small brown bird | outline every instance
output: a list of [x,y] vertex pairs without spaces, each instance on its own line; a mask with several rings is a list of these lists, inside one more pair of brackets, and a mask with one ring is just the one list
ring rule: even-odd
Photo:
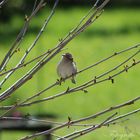
[[62,58],[59,63],[57,67],[57,73],[59,77],[60,75],[61,79],[62,79],[66,78],[72,75],[73,75],[71,80],[73,84],[74,83],[75,85],[76,82],[74,78],[74,77],[77,72],[77,70],[75,62],[74,63],[73,58],[71,54],[69,53],[65,53],[67,54],[63,54],[62,57]]

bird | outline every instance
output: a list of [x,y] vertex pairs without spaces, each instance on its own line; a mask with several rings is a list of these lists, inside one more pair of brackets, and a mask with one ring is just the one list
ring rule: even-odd
[[76,82],[74,78],[76,73],[77,73],[77,69],[76,64],[73,59],[72,54],[68,53],[66,53],[62,55],[62,58],[59,62],[57,66],[57,73],[58,75],[62,80],[70,76],[73,76],[71,78],[71,82],[75,84],[76,84]]

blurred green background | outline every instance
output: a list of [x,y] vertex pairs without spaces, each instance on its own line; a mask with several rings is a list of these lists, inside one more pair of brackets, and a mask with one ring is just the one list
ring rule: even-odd
[[[32,79],[19,89],[15,93],[9,100],[0,105],[9,105],[15,103],[16,100],[23,100],[55,82],[58,77],[56,73],[56,67],[62,53],[68,52],[72,53],[77,64],[79,70],[104,58],[116,52],[136,44],[140,42],[140,9],[137,7],[117,7],[115,6],[111,8],[106,8],[103,14],[95,23],[79,36],[70,42],[66,47],[67,49],[63,51],[53,59],[35,75]],[[128,73],[124,73],[115,78],[115,83],[112,85],[110,81],[89,88],[87,93],[80,92],[58,98],[53,100],[28,107],[17,109],[25,114],[44,114],[49,113],[57,116],[57,121],[66,121],[69,115],[72,119],[76,119],[90,115],[109,107],[139,96],[140,89],[139,88],[139,81],[140,83],[139,72],[140,67],[139,65],[131,69]],[[86,14],[90,7],[91,6],[72,6],[66,7],[61,5],[61,7],[58,7],[54,16],[34,49],[25,62],[31,59],[49,49],[54,47],[58,42],[59,39],[64,37],[73,27],[77,25],[80,19]],[[118,134],[116,139],[127,139],[140,140],[140,135],[139,131],[140,127],[140,121],[139,123],[140,114],[137,114],[129,117],[130,120],[124,123],[120,123],[114,126],[105,127],[78,139],[81,140],[94,140],[92,139],[101,140],[111,140],[115,137],[115,133]],[[13,11],[13,14],[3,17],[0,23],[0,62],[1,62],[16,36],[18,32],[21,28],[24,22],[24,14],[30,13],[30,10],[26,12],[25,8],[18,13]],[[130,56],[134,51],[126,53],[116,57],[111,60],[80,74],[76,78],[78,84],[74,85],[68,80],[62,86],[58,86],[46,92],[36,99],[40,99],[59,93],[68,87],[74,87],[81,84],[102,73],[112,68]],[[31,45],[50,11],[51,6],[47,6],[38,13],[32,21],[29,29],[20,47],[20,52],[16,53],[9,63],[6,69],[9,69],[16,65],[18,61],[25,52],[27,48]],[[33,64],[29,66],[19,70],[8,80],[2,88],[1,92],[5,91],[13,83],[31,68]],[[0,139],[4,140],[8,139],[15,140],[28,134],[16,132],[11,134],[10,132],[3,132]],[[119,114],[125,113],[134,109],[140,107],[138,103],[126,108],[117,110]],[[59,135],[63,135],[79,129],[76,127],[71,127],[55,133]],[[92,121],[91,122],[96,124],[105,118],[104,116]],[[126,127],[130,129],[130,135],[126,135]],[[139,55],[134,59],[139,60]],[[128,66],[133,61],[129,61]],[[0,78],[1,81],[4,76]],[[87,121],[86,123],[91,123]]]

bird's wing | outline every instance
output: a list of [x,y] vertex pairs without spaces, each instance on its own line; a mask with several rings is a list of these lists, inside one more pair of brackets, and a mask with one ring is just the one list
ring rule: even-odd
[[76,62],[73,62],[74,70],[74,74],[78,72],[77,71]]

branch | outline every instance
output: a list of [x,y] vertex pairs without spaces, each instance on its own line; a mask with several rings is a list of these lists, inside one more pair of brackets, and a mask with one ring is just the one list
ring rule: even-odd
[[2,0],[0,3],[0,7],[1,9],[3,5],[9,1],[7,0]]
[[[25,22],[23,27],[19,33],[16,39],[7,53],[4,58],[0,66],[0,72],[4,70],[7,64],[15,52],[16,51],[15,48],[17,48],[20,44],[24,37],[26,33],[30,22],[33,17],[34,16],[35,16],[37,12],[41,9],[44,4],[43,3],[44,0],[41,0],[39,4],[38,5],[35,10],[34,9],[29,17],[25,17]],[[0,86],[1,87],[3,83],[1,83]]]
[[[44,131],[43,132],[35,133],[36,134],[30,135],[30,136],[26,136],[27,137],[21,138],[20,140],[28,140],[28,139],[31,139],[42,135],[46,135],[52,132],[52,131],[50,132],[51,129],[50,130]],[[116,113],[112,115],[108,118],[99,125],[98,125],[96,127],[101,127],[104,123],[111,119],[111,118],[118,114]],[[59,129],[61,128],[61,126],[59,126]],[[91,129],[91,126],[90,129]],[[65,139],[65,136],[64,139]],[[93,128],[93,126],[92,127]],[[68,123],[67,123],[68,124]],[[62,125],[63,126],[63,125]],[[55,129],[54,130],[55,130]]]
[[[43,32],[48,24],[54,13],[54,11],[57,5],[59,0],[56,0],[51,12],[49,16],[42,27],[34,42],[33,43],[26,52],[22,58],[19,63],[16,67],[17,67],[24,62],[25,59],[29,53],[33,48],[34,47],[41,36]],[[3,99],[16,90],[16,88],[19,88],[20,86],[20,84],[22,84],[31,78],[32,76],[33,75],[26,74],[26,75],[22,77],[19,81],[15,82],[17,83],[15,86],[15,84],[10,88],[6,91],[0,95],[0,100]],[[5,78],[1,83],[1,85],[5,82],[14,71],[14,70],[9,73],[8,74]],[[22,83],[19,82],[23,80],[24,82],[20,82]],[[27,77],[27,78],[24,77],[28,76]]]
[[[115,121],[126,117],[134,114],[140,112],[140,108],[138,109],[133,111],[119,116],[113,119],[110,119],[116,115],[118,114],[116,113],[114,114],[109,117],[104,121],[98,125],[87,128],[83,130],[81,130],[77,132],[75,132],[66,136],[64,136],[64,139],[70,137],[69,140],[72,140],[84,135],[88,133],[104,126],[108,126],[110,124]],[[46,135],[52,133],[52,132],[57,130],[65,126],[69,125],[68,123],[61,126],[58,126],[56,130],[56,128],[52,128],[52,129],[37,133],[33,134],[34,135],[27,136],[23,138],[19,139],[22,140],[26,140],[34,138],[42,135]],[[71,137],[72,136],[75,135],[77,136]]]
[[115,113],[114,114],[110,116],[102,122],[99,124],[85,129],[75,132],[71,134],[67,134],[69,135],[63,137],[62,139],[57,139],[59,140],[63,140],[63,138],[66,139],[73,140],[84,135],[93,131],[99,128],[100,128],[105,125],[106,121],[107,122],[116,115],[119,114],[117,112]]
[[[32,68],[29,72],[20,79],[13,85],[8,89],[1,94],[0,97],[0,101],[4,101],[6,99],[16,90],[20,87],[26,82],[33,77],[34,74],[47,63],[62,50],[66,45],[67,44],[74,38],[81,33],[79,31],[74,34],[69,36],[69,38],[63,42],[63,41],[61,42],[55,47],[59,48],[51,55],[45,60],[44,60],[40,63],[39,63]],[[98,16],[96,17],[96,13],[97,15],[99,11],[100,14],[101,8],[103,8],[109,1],[110,0],[105,0],[101,5],[98,9],[97,7],[97,9],[89,19],[86,21],[89,21],[90,18],[90,21],[92,21],[93,18],[96,18],[96,20]],[[81,31],[85,30],[89,25],[93,23],[94,22],[86,22],[87,23],[83,25],[82,28],[80,28]]]
[[137,113],[140,112],[140,108],[138,109],[137,109],[128,113],[121,115],[115,118],[111,119],[114,115],[117,115],[115,114],[114,114],[108,118],[103,122],[98,125],[92,127],[86,128],[86,129],[75,132],[66,136],[65,135],[62,139],[60,139],[58,140],[63,140],[63,139],[64,138],[65,139],[66,138],[67,139],[68,137],[69,140],[73,140],[82,136],[95,130],[100,128],[104,126],[108,126],[117,120],[119,120],[126,117]]
[[[134,49],[138,48],[140,45],[139,43],[138,45],[136,45],[132,47],[130,47],[126,49],[119,52],[117,52],[110,56],[104,59],[103,59],[100,61],[81,70],[78,72],[77,72],[76,76],[77,75],[93,67],[97,66],[97,65],[106,61],[109,59],[111,59],[111,58],[116,56],[120,54],[131,50]],[[36,94],[35,94],[27,99],[23,102],[21,103],[23,104],[29,101],[34,98],[39,96],[48,90],[54,87],[55,86],[59,85],[59,82],[55,82],[55,83],[45,89],[40,92]],[[110,70],[107,72],[95,78],[98,79],[117,69],[118,68],[128,61],[140,52],[139,50],[123,62],[111,70]],[[66,78],[65,77],[64,81],[72,77],[70,76]],[[93,81],[94,80],[90,81],[93,82]]]
[[[24,103],[26,102],[33,98],[38,96],[47,90],[51,88],[52,87],[46,88],[46,89],[42,91],[37,94],[36,94],[33,96],[24,101],[25,102],[19,105],[20,106],[27,106],[42,102],[58,98],[59,97],[70,94],[75,93],[82,90],[83,91],[85,91],[85,88],[91,87],[92,86],[106,81],[111,80],[115,77],[119,75],[124,72],[126,72],[126,69],[124,69],[116,73],[108,78],[105,78],[101,80],[94,82],[96,79],[96,78],[92,80],[91,80],[88,82],[82,85],[68,90],[66,88],[66,91],[64,91],[61,93],[55,94],[57,95],[49,96],[49,97],[34,101],[28,103]],[[128,70],[133,67],[140,63],[140,61],[136,61],[138,62],[135,62],[135,65],[131,64],[133,65],[127,67],[127,71]],[[107,71],[105,74],[102,74],[103,77],[105,75],[109,73]],[[54,86],[58,83],[53,84],[55,85],[51,85]]]
[[[61,124],[61,126],[58,126],[46,131],[45,134],[47,134],[52,133],[52,132],[67,126],[70,126],[81,122],[89,120],[94,119],[107,113],[115,110],[118,109],[131,105],[135,103],[135,102],[140,100],[140,96],[138,97],[137,97],[132,100],[127,101],[121,104],[111,107],[109,107],[109,108],[97,113],[87,117],[81,118],[82,119],[75,120]],[[110,125],[112,122],[114,121],[111,122],[110,121]],[[5,118],[7,117],[2,117]],[[1,109],[3,109],[2,107]],[[113,120],[115,121],[117,120]]]
[[[87,70],[93,67],[98,65],[99,64],[104,62],[112,58],[113,57],[114,57],[128,51],[135,49],[140,47],[140,44],[137,44],[137,45],[130,47],[119,52],[112,53],[114,54],[110,56],[97,62],[97,63],[91,65],[83,69],[76,73],[78,74]],[[43,90],[36,94],[33,95],[35,96],[32,96],[26,99],[26,100],[19,104],[14,107],[14,109],[18,107],[22,107],[27,106],[24,104],[34,98],[39,96],[46,91],[54,87],[55,86],[59,85],[59,82],[55,82],[55,83]],[[112,71],[117,69],[118,68],[133,57],[138,53],[140,52],[138,50],[136,53],[131,56],[123,62],[111,70],[110,70],[107,72],[95,78],[98,79]],[[12,108],[13,108],[13,106],[9,107],[11,106],[7,107],[9,106],[5,107],[5,109]],[[70,78],[71,76],[64,79],[65,80],[66,80]],[[93,81],[92,79],[91,82]],[[86,85],[88,84],[83,84]]]

